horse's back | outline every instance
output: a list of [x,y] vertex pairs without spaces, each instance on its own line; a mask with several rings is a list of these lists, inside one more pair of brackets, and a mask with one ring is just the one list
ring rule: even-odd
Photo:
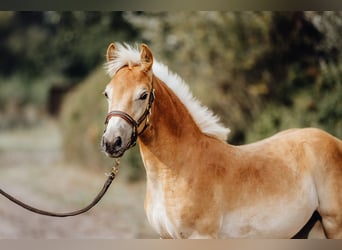
[[[337,162],[341,163],[342,159],[342,141],[328,133],[320,129],[314,128],[295,128],[282,131],[270,137],[260,141],[246,145],[247,148],[253,148],[261,150],[265,150],[269,146],[273,149],[280,149],[282,148],[287,151],[288,151],[290,147],[292,153],[296,153],[295,149],[299,150],[303,150],[305,154],[301,154],[301,156],[306,157],[309,162],[312,157],[317,164],[317,157],[321,159],[324,162],[331,158]],[[341,168],[341,164],[338,166]]]
[[291,146],[295,146],[295,148],[302,148],[302,155],[310,166],[314,174],[321,178],[324,176],[328,177],[331,173],[342,173],[342,141],[328,133],[320,129],[314,128],[306,128],[302,129],[294,129],[286,130],[275,135],[274,138],[286,139]]
[[297,141],[304,140],[308,140],[308,142],[331,141],[335,143],[341,148],[342,146],[342,141],[330,134],[320,129],[316,128],[308,127],[310,128],[295,128],[289,129],[279,132],[268,138],[263,140],[259,141],[260,142],[266,141],[270,139],[287,138],[293,138]]
[[289,162],[293,159],[296,163],[296,167],[298,171],[309,171],[314,180],[319,192],[319,187],[326,185],[330,181],[336,182],[334,187],[339,189],[342,195],[342,141],[339,139],[324,131],[316,128],[305,128],[303,129],[291,129],[280,132],[271,137],[258,142],[247,145],[247,148],[252,148],[259,152],[263,151],[265,155],[270,154],[274,154],[281,158],[285,158]]

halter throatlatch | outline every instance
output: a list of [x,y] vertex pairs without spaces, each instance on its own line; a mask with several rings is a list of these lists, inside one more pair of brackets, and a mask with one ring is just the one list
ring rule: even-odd
[[[140,118],[136,121],[128,114],[122,111],[119,111],[115,110],[108,113],[106,117],[105,122],[106,127],[107,127],[109,120],[114,116],[120,117],[121,118],[131,125],[132,129],[131,139],[125,147],[125,151],[126,150],[136,145],[137,137],[143,133],[149,124],[149,115],[151,114],[151,110],[152,104],[155,98],[155,92],[154,94],[153,83],[152,85],[152,89],[150,93],[149,98],[148,104],[144,112]],[[138,133],[138,129],[140,126],[145,120],[145,124],[143,129],[139,132]]]

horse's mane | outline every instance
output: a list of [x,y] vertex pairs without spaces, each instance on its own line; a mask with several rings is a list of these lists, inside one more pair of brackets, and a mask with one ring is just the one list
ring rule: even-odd
[[[177,75],[169,71],[168,67],[158,62],[154,58],[153,67],[153,73],[171,89],[172,89],[189,111],[197,125],[198,125],[202,132],[210,136],[212,136],[221,140],[226,141],[230,130],[219,123],[219,118],[210,110],[199,102],[191,93],[187,84]],[[109,76],[113,77],[120,68],[126,65],[140,65],[140,54],[138,46],[132,47],[126,44],[122,45],[117,42],[115,52],[114,59],[105,64],[105,68]]]

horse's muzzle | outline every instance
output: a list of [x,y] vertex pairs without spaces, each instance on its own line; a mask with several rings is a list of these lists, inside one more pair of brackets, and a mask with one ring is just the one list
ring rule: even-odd
[[112,158],[117,158],[122,157],[126,150],[126,147],[123,147],[123,145],[121,137],[117,137],[111,142],[107,141],[105,137],[103,135],[101,143],[102,150],[106,153],[106,155]]

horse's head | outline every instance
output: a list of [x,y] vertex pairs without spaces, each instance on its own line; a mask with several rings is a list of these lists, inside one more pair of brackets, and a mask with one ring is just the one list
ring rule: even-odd
[[114,44],[110,44],[107,51],[107,64],[118,65],[112,78],[104,92],[108,102],[108,114],[106,118],[106,128],[103,135],[101,144],[103,149],[107,156],[116,158],[122,156],[126,150],[135,145],[138,134],[143,132],[148,124],[148,120],[152,103],[154,99],[154,93],[152,79],[152,71],[153,57],[149,48],[143,44],[141,46],[140,59],[135,61],[127,60],[117,52]]

